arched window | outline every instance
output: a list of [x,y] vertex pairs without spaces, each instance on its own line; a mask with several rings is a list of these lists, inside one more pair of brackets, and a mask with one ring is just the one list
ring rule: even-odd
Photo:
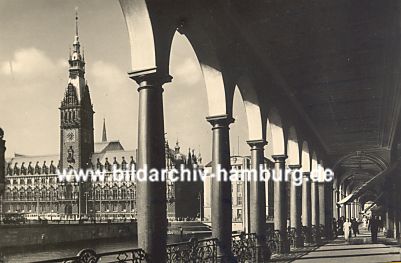
[[28,189],[27,196],[27,200],[32,200],[33,199],[32,192],[29,190]]
[[113,189],[112,199],[115,200],[119,199],[118,198],[118,190],[117,189]]

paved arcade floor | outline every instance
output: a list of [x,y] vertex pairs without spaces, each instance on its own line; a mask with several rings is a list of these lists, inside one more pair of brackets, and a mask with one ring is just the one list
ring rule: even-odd
[[300,257],[292,262],[303,263],[342,262],[353,263],[359,262],[363,263],[374,262],[385,262],[400,261],[400,248],[390,242],[390,240],[385,239],[382,234],[379,237],[379,244],[371,244],[370,234],[366,229],[362,229],[361,234],[357,237],[352,239],[350,243],[346,242],[342,236],[332,242],[322,246]]

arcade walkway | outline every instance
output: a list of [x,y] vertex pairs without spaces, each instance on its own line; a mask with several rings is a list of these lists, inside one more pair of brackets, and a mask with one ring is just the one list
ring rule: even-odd
[[332,242],[320,247],[313,251],[305,255],[304,255],[292,262],[300,263],[319,262],[346,262],[348,263],[361,262],[365,263],[370,262],[390,262],[400,260],[399,248],[396,245],[394,240],[384,238],[383,234],[379,235],[379,244],[371,244],[370,239],[370,234],[365,228],[359,236],[353,239],[350,245],[346,243],[343,237],[338,238]]

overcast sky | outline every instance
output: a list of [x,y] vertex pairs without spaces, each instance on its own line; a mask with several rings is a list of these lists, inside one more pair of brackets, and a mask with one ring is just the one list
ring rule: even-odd
[[[80,40],[85,52],[87,77],[95,112],[95,142],[100,140],[103,117],[106,118],[108,138],[120,140],[126,149],[135,149],[137,145],[137,114],[138,102],[137,85],[126,76],[130,66],[128,34],[118,1],[92,0],[37,0],[33,1],[9,0],[0,0],[0,125],[5,131],[7,143],[7,156],[11,156],[15,153],[37,155],[59,153],[59,107],[67,84],[68,70],[67,63],[69,48],[72,44],[74,33],[74,21],[75,6],[79,7]],[[165,86],[164,98],[165,112],[165,126],[170,146],[174,146],[177,137],[184,152],[190,147],[201,151],[205,163],[211,159],[211,126],[205,119],[208,109],[206,93],[200,68],[194,52],[185,38],[177,33],[174,39],[171,57],[171,74],[174,78],[172,83]],[[246,117],[240,94],[236,92],[234,102],[234,117],[237,121],[231,127],[231,149],[236,155],[238,150],[238,138],[240,138],[240,154],[248,154]]]

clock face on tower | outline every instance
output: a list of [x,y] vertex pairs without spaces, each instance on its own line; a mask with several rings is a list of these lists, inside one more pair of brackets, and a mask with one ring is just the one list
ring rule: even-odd
[[64,138],[65,142],[75,142],[76,138],[76,131],[72,129],[69,129],[64,131]]

